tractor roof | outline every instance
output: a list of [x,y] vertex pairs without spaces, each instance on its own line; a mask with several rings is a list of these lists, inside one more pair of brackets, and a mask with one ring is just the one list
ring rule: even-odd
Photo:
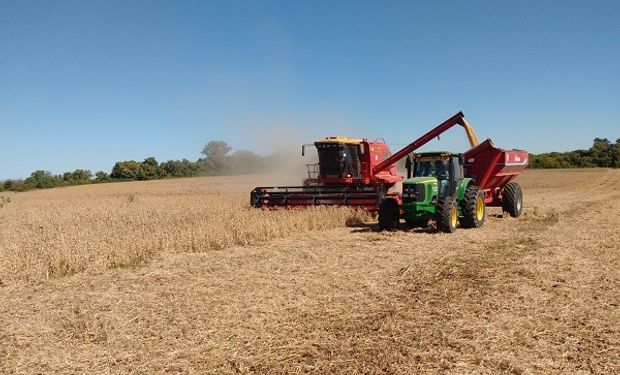
[[429,151],[431,152],[426,152],[416,153],[415,156],[417,157],[426,158],[447,157],[458,156],[461,154],[447,151]]

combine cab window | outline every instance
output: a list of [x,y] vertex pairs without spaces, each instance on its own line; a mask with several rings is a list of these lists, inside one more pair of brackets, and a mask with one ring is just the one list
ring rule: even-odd
[[319,162],[320,176],[325,177],[336,177],[340,178],[347,177],[360,178],[359,146],[355,144],[331,143],[324,143],[322,144],[317,144],[317,148],[319,157]]

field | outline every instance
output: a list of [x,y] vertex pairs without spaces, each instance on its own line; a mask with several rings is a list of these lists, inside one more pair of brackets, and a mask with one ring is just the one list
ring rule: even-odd
[[620,373],[620,226],[620,170],[595,170],[529,170],[518,179],[524,188],[525,214],[518,219],[503,217],[500,209],[491,209],[484,228],[441,235],[428,230],[375,232],[373,219],[341,208],[267,212],[248,208],[249,190],[260,182],[274,182],[268,176],[203,178],[95,185],[0,195],[0,374],[56,373],[131,374],[173,373],[258,374],[325,373],[407,374],[416,373],[480,373],[497,374],[564,373],[603,374]]

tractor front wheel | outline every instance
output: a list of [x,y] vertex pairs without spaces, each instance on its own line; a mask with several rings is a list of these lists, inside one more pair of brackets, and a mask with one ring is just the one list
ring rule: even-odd
[[523,200],[522,195],[522,190],[519,184],[515,182],[509,182],[504,188],[503,194],[502,205],[503,211],[508,212],[511,217],[518,217],[521,215],[522,211]]
[[463,216],[460,220],[461,226],[465,228],[476,228],[480,227],[484,224],[486,213],[486,208],[484,200],[484,194],[478,186],[470,185],[466,188],[464,199],[461,203],[461,209]]
[[456,201],[454,197],[449,196],[439,200],[436,207],[436,222],[438,230],[447,233],[454,233],[456,230],[458,219],[458,213],[457,208]]
[[379,230],[391,230],[398,229],[399,225],[399,211],[398,202],[394,199],[384,199],[381,203],[379,207],[378,219],[379,225]]

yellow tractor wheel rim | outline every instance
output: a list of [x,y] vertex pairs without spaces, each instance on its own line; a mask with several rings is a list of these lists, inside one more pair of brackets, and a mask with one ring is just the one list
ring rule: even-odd
[[483,219],[484,213],[484,202],[482,198],[480,197],[478,197],[476,201],[476,217],[478,221],[481,221]]
[[451,227],[455,228],[457,226],[457,222],[458,216],[456,207],[452,207],[451,210]]

